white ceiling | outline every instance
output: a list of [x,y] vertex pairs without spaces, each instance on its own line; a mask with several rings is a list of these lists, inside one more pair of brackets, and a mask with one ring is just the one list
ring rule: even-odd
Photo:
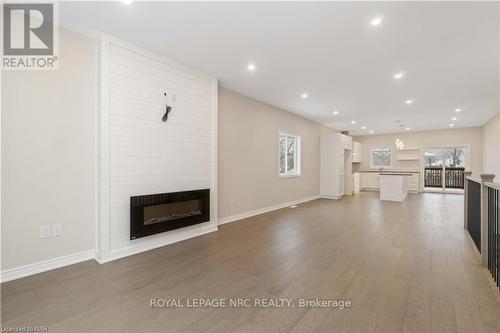
[[[245,2],[193,3],[137,2],[128,5],[118,2],[60,3],[60,25],[94,36],[101,31],[161,54],[219,78],[222,86],[341,130],[350,130],[352,134],[400,132],[406,127],[416,130],[448,128],[452,117],[457,116],[456,127],[480,126],[500,110],[499,93],[500,3],[446,2],[407,3],[351,2]],[[379,15],[383,17],[383,23],[373,28],[369,21]],[[400,81],[393,80],[393,75],[402,69],[407,75]],[[252,74],[245,69],[250,61],[258,68]],[[404,103],[409,97],[415,101],[410,107]],[[302,100],[300,94],[308,92],[309,98]],[[458,107],[464,109],[460,114],[453,111]],[[332,114],[333,110],[339,110],[337,117]]]

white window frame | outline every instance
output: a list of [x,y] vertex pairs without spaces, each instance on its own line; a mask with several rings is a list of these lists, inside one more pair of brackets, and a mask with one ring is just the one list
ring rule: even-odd
[[[392,168],[393,166],[393,158],[394,160],[393,152],[393,148],[391,147],[372,147],[370,150],[370,168],[378,168],[376,169],[385,168]],[[386,166],[375,166],[373,163],[373,151],[376,150],[380,150],[382,149],[389,149],[390,153],[390,164]]]
[[[419,187],[420,191],[425,191],[425,158],[424,154],[426,149],[452,148],[466,148],[465,161],[465,171],[471,171],[471,144],[454,144],[452,145],[442,145],[420,146],[420,175],[421,179]],[[450,188],[448,191],[452,191]]]
[[[283,178],[300,177],[301,175],[301,137],[297,135],[284,132],[280,130],[278,137],[278,174],[279,178]],[[295,152],[295,159],[296,171],[292,173],[287,173],[286,171],[287,167],[286,163],[287,159],[285,156],[285,173],[280,173],[280,165],[281,147],[280,142],[282,136],[290,137],[294,138],[296,143]]]

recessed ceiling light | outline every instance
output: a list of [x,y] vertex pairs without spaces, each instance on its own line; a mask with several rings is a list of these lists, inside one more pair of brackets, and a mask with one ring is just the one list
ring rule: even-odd
[[404,77],[405,75],[405,73],[403,72],[399,72],[395,74],[394,75],[394,79],[398,80]]
[[132,0],[122,0],[122,3],[127,4],[125,5],[130,5],[132,2]]
[[449,123],[449,127],[454,127],[455,125],[451,123],[450,125]]
[[351,124],[356,124],[356,122],[357,121],[353,120],[352,119]]
[[407,126],[406,131],[410,131],[410,127],[408,127]]
[[362,130],[366,129],[366,126],[362,126],[361,128]]
[[372,26],[377,26],[381,24],[382,22],[382,17],[380,16],[378,17],[376,17],[372,19],[370,23],[371,23]]
[[452,121],[456,121],[457,119],[457,117],[452,117],[451,119]]
[[413,100],[411,99],[409,99],[404,102],[409,105],[413,103]]
[[457,108],[456,107],[455,112],[457,112],[457,113],[462,111],[462,109],[461,108]]
[[334,112],[333,110],[333,115],[338,115],[339,112],[336,110]]
[[372,130],[371,129],[369,133],[371,134],[374,134],[374,131]]
[[301,96],[302,99],[304,99],[308,98],[308,93],[302,93]]
[[251,63],[247,65],[247,70],[251,71],[255,71],[256,67],[255,64]]

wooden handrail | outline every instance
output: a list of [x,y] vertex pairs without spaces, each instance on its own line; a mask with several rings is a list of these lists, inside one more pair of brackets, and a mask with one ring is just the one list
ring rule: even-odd
[[481,178],[471,176],[467,176],[466,179],[476,182],[481,184],[482,182]]
[[500,190],[500,184],[493,182],[484,182],[484,185],[489,187],[492,188],[499,190]]
[[[464,170],[465,172],[465,168],[461,167],[445,167],[445,170]],[[430,167],[426,166],[425,169],[434,170],[441,170],[444,168],[442,167]]]

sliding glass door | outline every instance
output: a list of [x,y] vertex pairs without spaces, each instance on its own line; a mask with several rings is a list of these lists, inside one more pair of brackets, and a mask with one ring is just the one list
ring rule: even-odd
[[450,189],[464,189],[464,172],[466,167],[467,155],[468,154],[467,147],[461,146],[457,146],[453,147],[423,148],[424,178],[425,188],[430,189],[439,189],[443,190]]

